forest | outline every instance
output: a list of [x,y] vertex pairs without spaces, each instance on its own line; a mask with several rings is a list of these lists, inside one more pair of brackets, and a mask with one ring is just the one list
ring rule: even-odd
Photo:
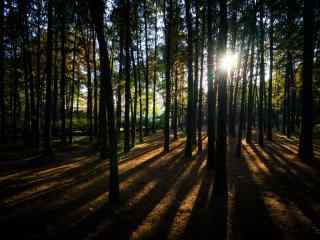
[[320,239],[320,0],[11,0],[0,0],[0,215],[1,239],[221,239],[236,240],[259,239]]

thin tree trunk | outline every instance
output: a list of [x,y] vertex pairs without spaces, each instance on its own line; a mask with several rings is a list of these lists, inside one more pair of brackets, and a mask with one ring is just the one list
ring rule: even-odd
[[192,31],[192,27],[191,4],[191,0],[185,0],[186,12],[187,37],[187,57],[188,79],[188,89],[187,112],[187,120],[186,124],[187,132],[187,137],[185,151],[185,157],[190,159],[192,156],[193,131],[194,106],[194,102],[193,69],[193,61],[192,54],[193,56]]
[[155,57],[154,68],[153,85],[153,112],[152,125],[152,129],[155,134],[156,130],[156,126],[155,124],[156,114],[156,92],[157,74],[157,38],[157,0],[156,2],[156,10],[155,23],[155,27],[154,32],[155,30],[154,44],[155,52],[154,59]]
[[149,134],[149,61],[148,56],[149,52],[148,45],[148,30],[147,13],[147,9],[146,0],[144,0],[144,22],[145,32],[144,30],[145,36],[145,53],[146,57],[145,68],[145,94],[146,98],[145,103],[146,107],[145,112],[145,135],[148,136]]
[[271,141],[272,141],[272,122],[273,118],[272,99],[272,93],[273,83],[272,85],[273,77],[272,79],[273,71],[273,28],[274,18],[273,14],[272,9],[270,9],[271,13],[270,14],[270,28],[269,35],[270,43],[270,47],[269,51],[270,51],[269,55],[270,59],[269,81],[268,92],[268,106],[267,125],[267,139]]
[[65,18],[64,7],[65,7],[63,2],[62,0],[61,10],[60,8],[61,14],[60,12],[61,16],[60,15],[61,21],[60,37],[61,45],[61,69],[60,90],[60,97],[61,102],[60,109],[61,129],[61,138],[62,142],[66,142],[66,130],[65,132],[66,126],[66,111],[65,107],[66,99],[66,59],[65,38]]
[[47,55],[46,72],[47,76],[46,81],[46,99],[45,120],[44,135],[45,143],[45,152],[48,154],[52,153],[51,144],[51,97],[52,99],[51,92],[51,80],[52,50],[52,10],[52,0],[48,0],[47,9],[48,7],[48,25],[47,30],[48,28],[47,37]]
[[260,19],[259,23],[260,27],[260,77],[259,90],[259,94],[258,119],[259,117],[258,124],[258,141],[259,145],[263,145],[264,143],[264,95],[265,79],[264,52],[264,24],[263,20],[264,16],[264,8],[263,1],[261,1],[260,4]]
[[4,66],[3,68],[4,60],[3,62],[4,54],[4,0],[0,0],[0,103],[1,123],[0,128],[1,128],[0,132],[1,136],[1,143],[6,143],[7,141],[5,129],[6,129],[6,112],[5,105],[4,86]]
[[172,25],[173,9],[173,4],[172,0],[169,0],[168,9],[167,11],[168,19],[164,18],[166,19],[166,50],[165,59],[166,63],[165,68],[165,87],[166,91],[165,104],[165,113],[164,134],[164,150],[165,152],[169,152],[170,148],[170,126],[169,126],[171,98],[171,81],[170,77],[171,69],[171,39],[172,28],[171,23]]

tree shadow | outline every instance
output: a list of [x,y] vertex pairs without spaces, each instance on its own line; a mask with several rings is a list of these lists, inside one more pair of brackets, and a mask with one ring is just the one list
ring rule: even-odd
[[[318,189],[318,184],[308,185],[306,184],[307,180],[305,172],[292,163],[290,165],[290,160],[284,157],[281,153],[279,148],[274,148],[274,143],[261,149],[259,149],[253,144],[249,146],[254,151],[255,157],[259,157],[269,169],[271,174],[267,178],[267,184],[272,192],[276,194],[287,204],[290,202],[294,204],[315,226],[320,226],[319,214],[317,212],[315,208],[316,203],[319,202]],[[307,230],[306,235],[301,235],[305,238],[306,236],[313,238],[317,234],[313,231]],[[266,160],[265,154],[267,154],[268,158]],[[264,154],[261,154],[263,150]],[[299,231],[305,231],[304,229]]]

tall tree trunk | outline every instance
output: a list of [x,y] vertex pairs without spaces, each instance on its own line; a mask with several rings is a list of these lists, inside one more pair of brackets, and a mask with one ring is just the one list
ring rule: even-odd
[[[242,139],[243,135],[243,131],[245,127],[245,111],[247,95],[247,70],[249,53],[250,45],[252,39],[251,38],[248,42],[246,51],[243,53],[245,54],[244,58],[242,76],[242,87],[241,98],[240,115],[238,133],[237,151],[237,155],[240,156],[241,154]],[[252,38],[252,35],[249,37]]]
[[98,136],[98,97],[98,83],[96,65],[96,37],[95,32],[93,27],[92,41],[93,47],[92,57],[93,63],[94,78],[93,82],[94,86],[94,105],[93,109],[94,119],[94,124],[93,131],[95,136]]
[[258,141],[259,145],[263,145],[264,143],[264,97],[265,77],[264,54],[264,32],[265,32],[264,28],[264,24],[263,20],[264,16],[264,1],[261,1],[260,4],[260,10],[259,8],[260,14],[259,24],[260,26],[260,39],[259,43],[260,47],[260,72],[259,93],[258,114],[259,121],[258,119]]
[[272,99],[272,93],[273,85],[272,83],[273,79],[272,74],[273,76],[273,30],[274,16],[273,11],[271,6],[270,9],[270,28],[269,35],[270,43],[270,47],[269,51],[270,51],[269,55],[270,59],[269,80],[268,93],[268,106],[267,125],[267,139],[271,141],[272,139],[272,124],[273,118]]
[[192,35],[192,25],[191,4],[191,0],[185,0],[186,12],[187,37],[187,57],[188,79],[188,89],[187,112],[187,120],[186,124],[187,132],[187,137],[185,151],[185,157],[190,159],[192,156],[193,131],[194,105],[194,98],[193,75],[193,47],[192,40],[193,42]]
[[62,142],[66,142],[66,130],[65,132],[66,126],[66,105],[65,107],[66,99],[66,59],[65,38],[65,15],[64,11],[65,6],[63,0],[62,2],[60,11],[61,17],[60,15],[61,25],[60,33],[61,49],[61,69],[60,90],[60,97],[61,103],[60,108],[61,128],[61,138]]
[[[69,143],[72,143],[73,139],[73,115],[74,101],[75,83],[75,72],[77,57],[76,53],[77,47],[77,24],[75,19],[75,26],[73,43],[72,58],[72,74],[71,91],[70,96],[71,94],[69,117]],[[76,16],[75,17],[76,19]]]
[[131,48],[131,60],[133,69],[134,79],[134,89],[133,110],[131,128],[131,138],[132,146],[135,146],[136,132],[136,128],[137,112],[137,108],[138,90],[138,83],[137,68],[136,68],[134,55],[133,48]]
[[86,41],[87,40],[86,52],[86,56],[87,74],[87,87],[88,91],[87,104],[87,115],[88,129],[88,133],[90,141],[92,140],[92,132],[93,128],[92,119],[92,84],[91,73],[90,54],[90,32],[89,28],[87,31]]
[[[25,92],[25,101],[26,99],[25,108],[25,144],[34,146],[35,142],[36,122],[35,98],[34,89],[34,82],[32,70],[32,55],[29,48],[29,35],[28,12],[28,2],[25,0],[19,0],[19,6],[21,15],[22,33],[22,47],[24,68]],[[31,124],[31,130],[30,127],[30,122]],[[31,141],[29,140],[31,136]]]
[[152,125],[152,129],[155,134],[156,128],[155,124],[156,114],[156,92],[157,74],[157,38],[157,0],[156,2],[156,9],[155,24],[154,22],[155,26],[154,32],[155,30],[154,45],[155,50],[154,59],[155,57],[154,64],[154,68],[153,85],[153,110]]
[[172,118],[172,126],[174,138],[175,141],[178,137],[178,122],[177,124],[178,118],[178,63],[177,61],[174,67],[175,69],[174,79],[175,77],[174,88],[174,106]]
[[169,152],[170,148],[170,132],[169,121],[170,117],[171,93],[171,80],[170,76],[171,70],[171,38],[172,28],[171,23],[172,25],[173,9],[173,4],[172,0],[169,0],[168,8],[167,13],[168,19],[164,18],[166,19],[166,50],[165,59],[166,63],[165,68],[165,87],[166,91],[165,104],[165,113],[164,134],[164,150],[165,152]]
[[42,89],[41,68],[40,66],[41,62],[41,21],[42,2],[43,1],[39,0],[37,2],[37,46],[36,67],[36,73],[37,79],[36,92],[37,96],[36,111],[36,124],[35,141],[36,147],[39,148],[40,140],[40,117],[41,119],[40,111],[42,100]]
[[313,142],[312,138],[313,132],[313,106],[312,85],[313,77],[312,79],[313,63],[313,52],[314,18],[314,0],[305,0],[304,3],[303,15],[304,25],[304,40],[303,63],[303,75],[302,98],[302,117],[300,138],[299,149],[299,155],[303,161],[308,162],[312,162],[314,157],[313,152]]
[[[100,65],[101,79],[101,92],[103,101],[102,102],[102,108],[100,114],[103,114],[103,123],[101,127],[102,135],[104,139],[103,143],[105,147],[106,141],[106,127],[105,123],[106,119],[105,111],[107,110],[108,120],[108,124],[110,147],[110,185],[109,198],[111,203],[115,203],[119,202],[119,187],[118,164],[117,141],[117,135],[115,129],[114,113],[113,96],[113,91],[112,86],[110,65],[109,61],[107,45],[104,34],[104,12],[105,8],[103,0],[95,0],[90,2],[90,8],[95,26],[96,31],[99,44]],[[104,146],[101,153],[104,158],[106,153]]]
[[57,127],[57,114],[58,96],[58,34],[56,30],[55,34],[54,39],[55,48],[54,46],[55,53],[54,60],[54,67],[53,86],[53,97],[52,116],[52,133],[54,137],[56,135]]
[[47,52],[46,75],[47,73],[46,80],[46,99],[45,120],[44,134],[45,144],[45,151],[48,155],[52,152],[51,145],[51,101],[52,96],[51,91],[51,86],[52,78],[51,80],[52,54],[52,44],[53,46],[52,39],[52,10],[53,12],[52,5],[52,0],[48,0],[47,9],[48,7],[48,25],[47,30]]
[[120,131],[122,123],[121,118],[121,93],[123,74],[123,52],[124,34],[123,25],[121,25],[120,28],[120,37],[119,56],[119,73],[117,87],[117,92],[116,111],[116,129],[118,140],[120,137]]
[[202,111],[203,105],[203,96],[202,98],[203,92],[203,83],[204,63],[204,56],[205,28],[205,9],[203,9],[202,15],[202,19],[201,38],[201,48],[200,46],[201,51],[201,55],[200,66],[201,66],[200,73],[200,77],[199,96],[198,115],[197,121],[198,125],[198,152],[201,152],[202,150],[202,133],[203,115]]
[[196,128],[198,109],[198,96],[199,90],[198,92],[199,76],[199,66],[200,38],[200,20],[199,22],[200,16],[200,10],[199,1],[195,1],[195,8],[196,12],[195,19],[195,23],[194,40],[195,44],[194,49],[195,47],[194,56],[194,71],[193,96],[193,107],[194,109],[192,131],[193,136],[192,139],[193,143],[191,144],[196,143],[197,133],[197,126]]
[[[254,66],[255,46],[255,40],[253,37],[251,44],[251,49],[250,64],[249,77],[248,96],[247,115],[247,124],[246,141],[249,143],[251,143],[252,139],[252,132],[253,118],[254,98],[254,88],[253,84],[254,72]],[[253,31],[252,36],[255,36],[254,32]]]
[[1,122],[0,126],[1,130],[0,129],[1,139],[1,143],[6,143],[7,141],[5,129],[6,129],[6,111],[5,106],[4,85],[4,65],[3,67],[4,61],[3,62],[4,56],[4,0],[0,0],[0,106]]
[[125,116],[124,135],[124,152],[128,152],[130,149],[130,26],[130,20],[128,16],[130,16],[130,9],[129,0],[126,0],[126,2],[124,8],[124,15],[122,15],[126,18],[122,20],[126,22],[125,27],[126,25],[125,34],[125,86]]
[[[216,164],[215,184],[215,189],[216,193],[221,193],[223,194],[227,192],[226,179],[226,124],[227,96],[226,89],[227,73],[222,71],[218,69],[218,82],[219,80],[218,102],[217,130],[216,155]],[[218,39],[218,47],[219,51],[218,56],[220,59],[226,51],[228,25],[227,27],[227,11],[226,0],[220,0],[220,9],[219,13],[220,19],[220,25]]]
[[148,45],[148,30],[147,13],[147,9],[146,0],[144,0],[144,22],[145,32],[144,30],[145,36],[145,53],[146,57],[145,68],[145,94],[146,98],[145,102],[146,106],[145,113],[145,135],[148,136],[149,134],[149,60],[148,56],[149,52]]
[[[214,64],[213,57],[214,53],[213,22],[213,12],[215,8],[215,4],[216,4],[214,0],[208,0],[207,3],[208,4],[207,9],[207,21],[208,27],[207,25],[208,36],[207,34],[208,40],[207,69],[208,93],[208,100],[207,123],[208,147],[208,155],[207,166],[210,171],[214,168],[215,158],[215,121],[216,87],[213,83],[214,77]],[[214,84],[216,85],[217,80]]]

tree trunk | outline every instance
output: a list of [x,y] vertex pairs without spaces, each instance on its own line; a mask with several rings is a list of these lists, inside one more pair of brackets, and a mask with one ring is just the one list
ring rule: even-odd
[[61,21],[60,37],[61,45],[61,69],[60,90],[60,97],[61,103],[60,108],[61,128],[61,139],[63,143],[66,142],[66,131],[65,133],[66,125],[66,113],[65,106],[66,100],[65,102],[66,96],[66,59],[65,38],[65,16],[64,9],[65,5],[64,4],[62,0],[62,2],[60,11],[61,17],[60,15]]
[[155,134],[156,130],[155,120],[156,116],[156,92],[157,74],[157,38],[157,0],[156,2],[156,8],[155,25],[155,30],[154,28],[155,33],[154,46],[155,50],[154,59],[154,68],[153,85],[153,112],[152,125],[152,129]]
[[124,152],[128,152],[130,149],[130,96],[130,26],[129,28],[130,24],[129,18],[130,14],[130,9],[129,0],[126,0],[126,2],[124,8],[124,13],[123,17],[125,17],[124,21],[126,22],[125,27],[126,25],[125,34],[125,55],[126,53],[125,60],[125,115],[124,136]]
[[[118,164],[117,141],[117,135],[115,129],[114,113],[113,96],[113,91],[112,86],[110,65],[109,61],[107,45],[104,34],[104,12],[105,8],[103,0],[95,0],[90,2],[90,8],[95,26],[96,31],[99,44],[100,65],[101,79],[101,92],[103,101],[102,102],[102,109],[104,113],[104,118],[101,120],[104,122],[101,127],[102,132],[106,133],[106,129],[105,122],[106,121],[105,112],[107,109],[108,119],[108,124],[110,147],[110,185],[109,198],[111,203],[119,203],[119,187]],[[106,144],[106,134],[105,134],[101,134],[104,139],[103,144]],[[103,148],[101,154],[105,158],[105,152]]]
[[273,80],[272,76],[273,72],[273,24],[274,20],[273,11],[274,10],[270,9],[270,28],[269,35],[270,43],[270,47],[269,51],[270,51],[269,55],[270,59],[269,81],[268,92],[268,106],[267,125],[267,139],[271,141],[272,139],[272,122],[273,118],[272,99],[272,92],[273,86],[272,82]]
[[171,70],[171,38],[172,28],[171,23],[172,25],[173,9],[173,4],[172,0],[169,0],[168,10],[167,11],[168,19],[164,18],[166,19],[166,50],[165,59],[166,63],[165,68],[165,86],[166,90],[165,105],[165,113],[164,134],[164,150],[165,152],[169,152],[170,148],[170,126],[169,126],[171,98],[171,80],[170,76]]
[[187,112],[186,126],[187,130],[187,137],[185,151],[185,157],[189,159],[192,157],[193,132],[194,104],[194,99],[193,76],[193,47],[192,40],[193,42],[192,35],[192,25],[191,4],[191,0],[185,0],[186,12],[187,37],[187,57],[188,79],[188,89]]
[[264,24],[263,20],[264,16],[264,8],[263,1],[261,1],[260,4],[260,18],[259,22],[260,28],[260,42],[259,40],[260,48],[260,72],[259,93],[258,114],[258,141],[259,145],[263,145],[264,143],[264,95],[265,79],[264,52]]
[[3,144],[7,142],[6,133],[5,131],[6,127],[6,111],[5,106],[4,85],[4,66],[3,68],[4,60],[3,62],[4,54],[4,0],[0,0],[0,104],[1,122],[0,126],[1,130],[0,129],[1,139],[1,143]]
[[[215,8],[215,4],[216,4],[214,0],[208,0],[207,13],[207,22],[208,36],[207,34],[208,40],[207,69],[208,93],[208,101],[207,124],[208,146],[208,154],[207,167],[210,171],[214,168],[215,156],[215,121],[216,87],[213,83],[214,77],[214,64],[213,57],[214,53],[213,24],[213,12]],[[216,85],[217,80],[214,84]]]
[[144,18],[145,36],[145,53],[146,57],[145,73],[145,94],[146,98],[145,102],[146,106],[145,113],[145,135],[148,136],[149,134],[149,118],[148,120],[149,114],[148,116],[149,112],[149,61],[148,56],[149,52],[148,45],[148,32],[147,13],[147,9],[146,0],[144,0]]
[[51,86],[52,78],[51,80],[52,54],[52,10],[53,12],[52,5],[52,0],[48,0],[47,9],[48,7],[48,25],[47,30],[48,28],[47,37],[47,52],[46,75],[47,73],[46,80],[46,99],[45,120],[44,134],[45,144],[45,151],[48,155],[52,152],[51,145],[51,100],[52,96],[51,91]]
[[302,117],[300,138],[299,149],[299,155],[303,161],[308,162],[312,162],[314,157],[313,152],[313,143],[312,139],[313,131],[313,106],[312,85],[313,77],[312,79],[313,63],[313,40],[314,30],[313,32],[314,24],[314,0],[305,0],[304,3],[303,15],[304,25],[304,40],[303,63],[303,75],[302,98]]

